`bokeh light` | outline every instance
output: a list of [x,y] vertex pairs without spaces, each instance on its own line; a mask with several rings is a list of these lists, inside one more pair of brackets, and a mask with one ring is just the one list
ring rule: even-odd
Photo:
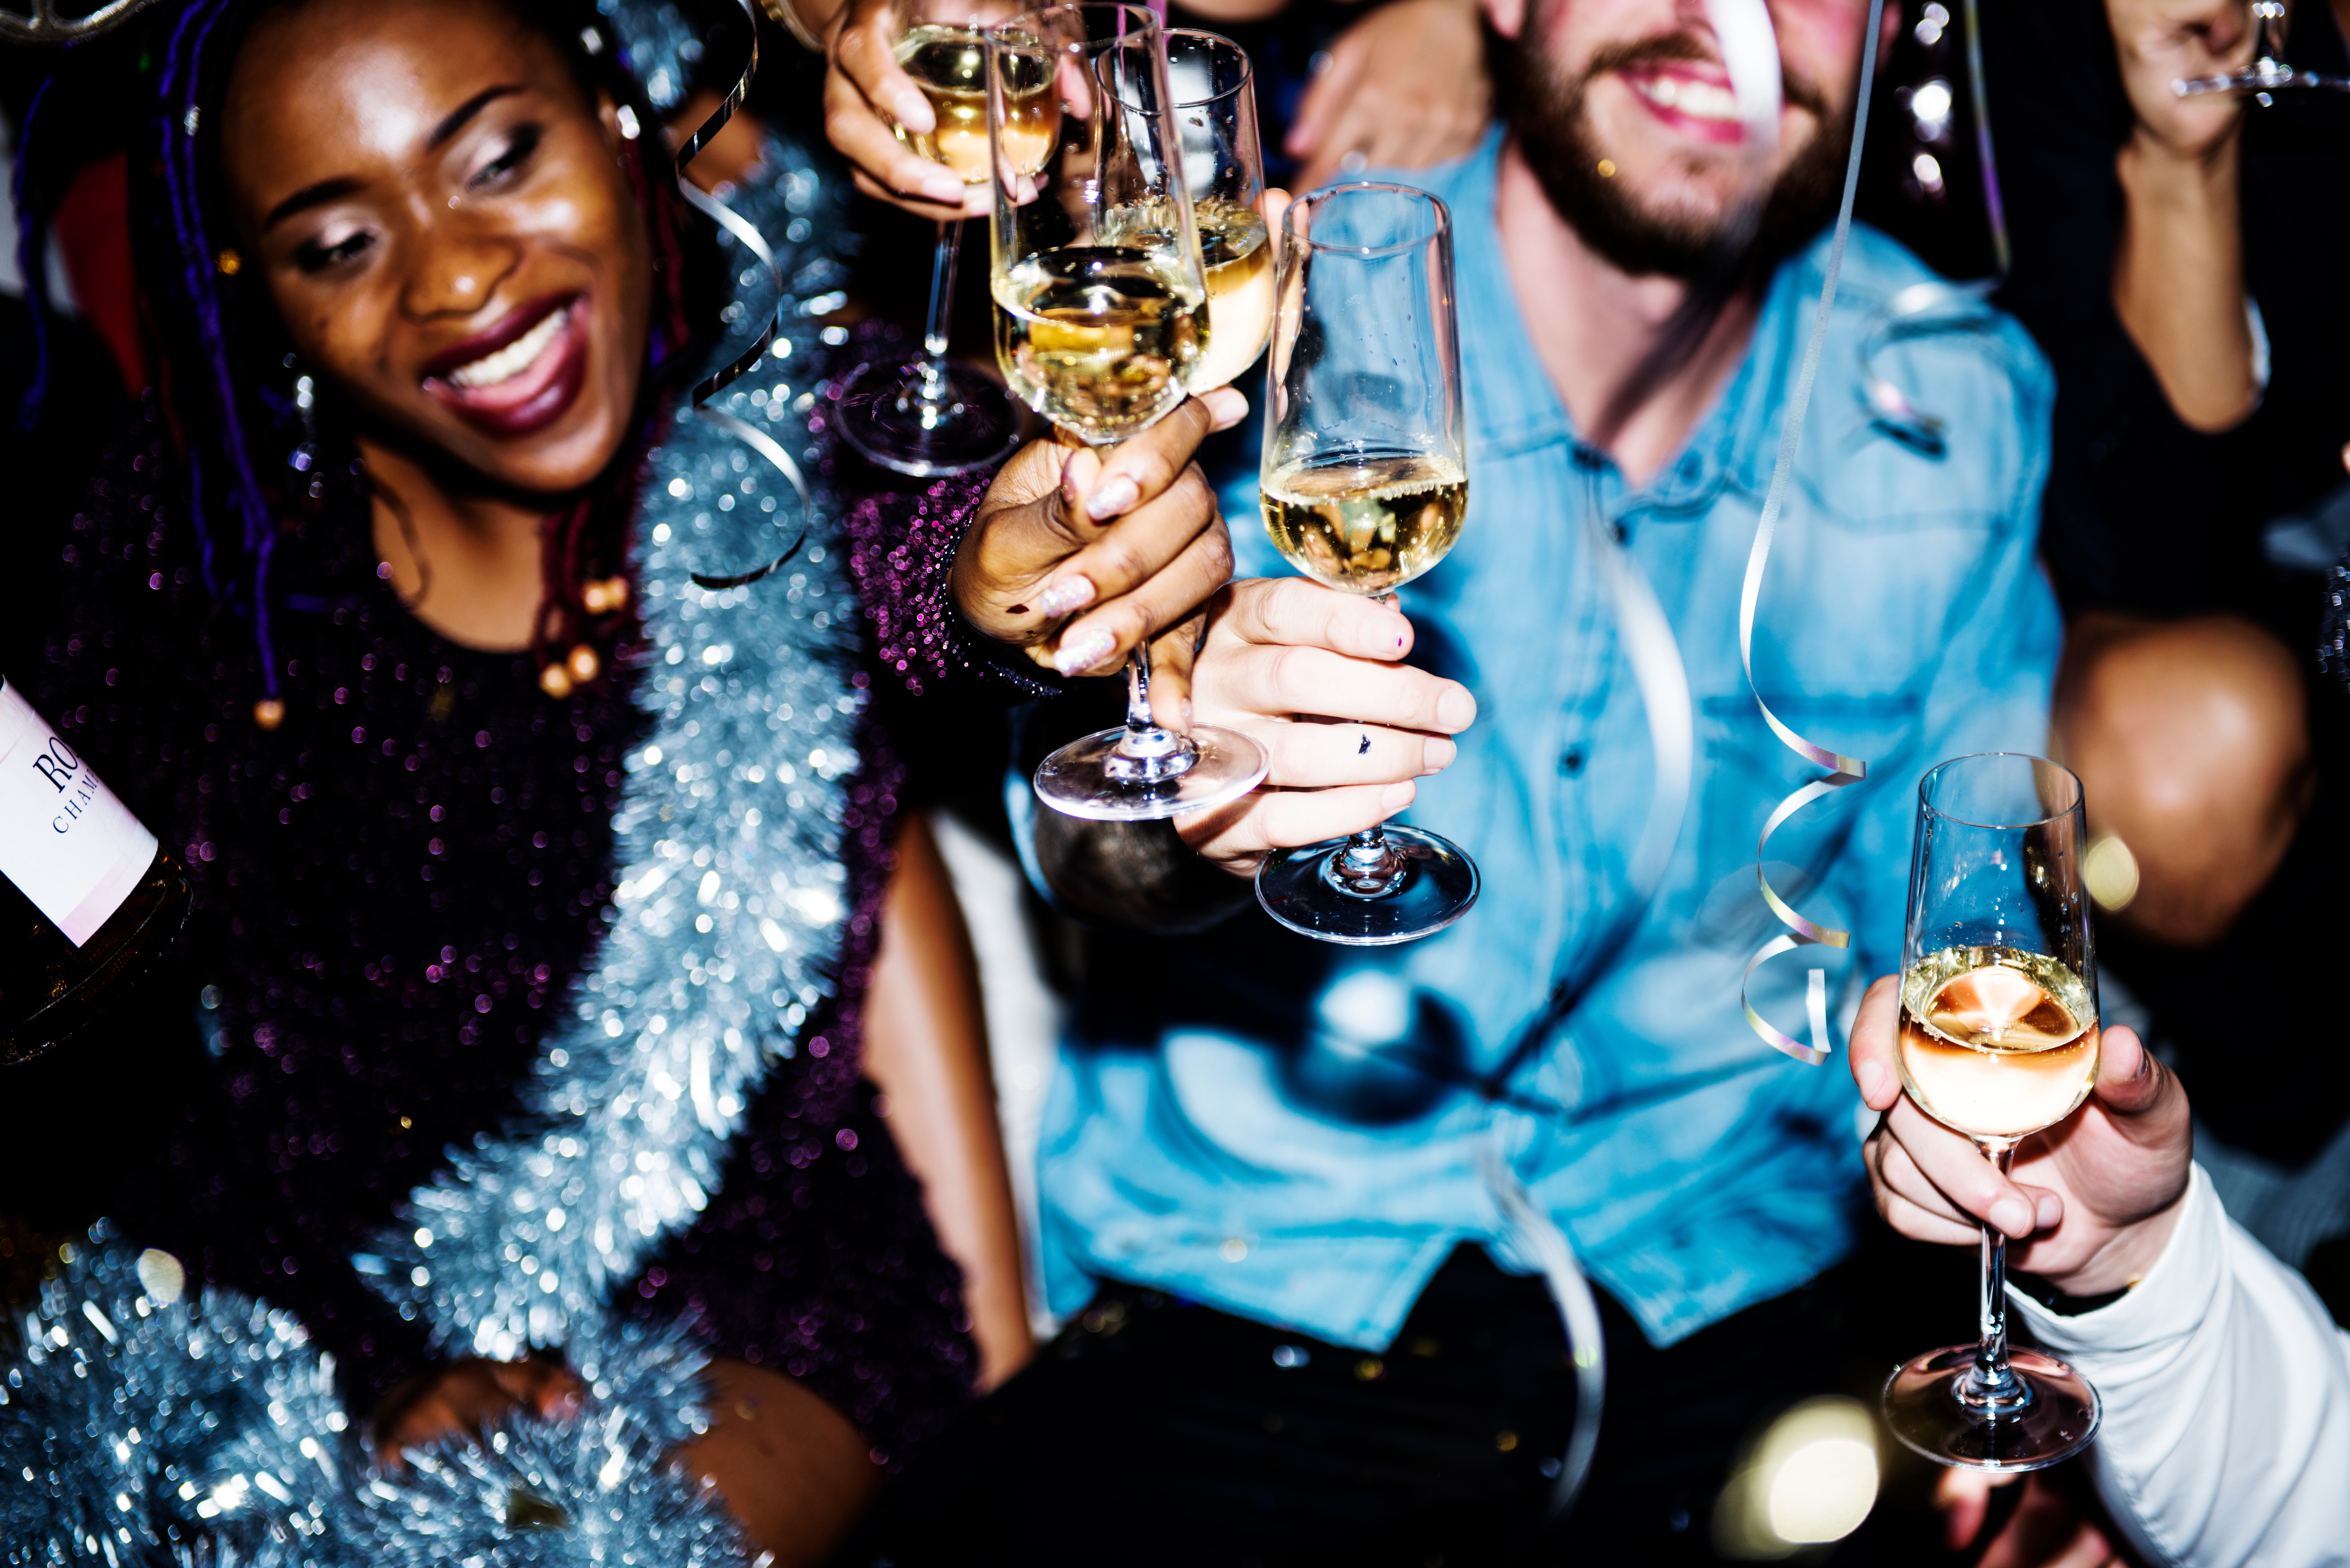
[[1748,1562],[1778,1559],[1842,1539],[1859,1528],[1874,1507],[1881,1478],[1875,1426],[1867,1408],[1850,1397],[1826,1397],[1802,1401],[1777,1417],[1753,1442],[1716,1503],[1714,1540],[1722,1555]]

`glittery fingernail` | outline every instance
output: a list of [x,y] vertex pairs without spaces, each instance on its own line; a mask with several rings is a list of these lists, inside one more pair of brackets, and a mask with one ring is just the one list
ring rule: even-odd
[[1053,663],[1056,672],[1066,677],[1074,675],[1097,665],[1107,659],[1116,646],[1116,639],[1107,631],[1094,630],[1066,642],[1055,654]]
[[1037,608],[1046,618],[1054,619],[1072,613],[1095,600],[1096,589],[1088,578],[1077,574],[1063,579],[1049,586],[1037,600]]
[[1139,487],[1133,480],[1124,475],[1116,475],[1107,480],[1087,499],[1085,507],[1087,517],[1098,522],[1121,514],[1136,504],[1139,498]]

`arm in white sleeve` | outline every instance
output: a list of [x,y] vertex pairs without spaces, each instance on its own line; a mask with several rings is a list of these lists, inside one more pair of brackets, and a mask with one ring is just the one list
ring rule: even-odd
[[2199,1165],[2170,1241],[2152,1270],[2119,1302],[2078,1316],[2060,1316],[2016,1292],[2010,1300],[2037,1342],[2083,1372],[2104,1398],[2104,1417],[2094,1452],[2099,1485],[2108,1505],[2150,1558],[2174,1568],[2307,1568],[2350,1564],[2350,1344],[2306,1283],[2229,1219]]

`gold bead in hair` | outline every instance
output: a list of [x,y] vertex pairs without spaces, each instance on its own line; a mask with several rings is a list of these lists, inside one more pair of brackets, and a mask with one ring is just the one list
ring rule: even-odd
[[242,262],[239,253],[233,248],[225,248],[219,252],[216,260],[216,270],[224,275],[234,276],[241,271]]

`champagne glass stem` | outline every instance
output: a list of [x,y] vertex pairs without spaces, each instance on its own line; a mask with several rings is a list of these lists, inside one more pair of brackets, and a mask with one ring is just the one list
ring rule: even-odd
[[1139,643],[1129,655],[1128,662],[1128,698],[1126,726],[1130,736],[1145,732],[1155,726],[1149,702],[1150,667],[1146,643]]
[[1151,712],[1149,692],[1150,670],[1148,642],[1139,645],[1128,658],[1128,702],[1123,734],[1103,765],[1106,774],[1122,784],[1150,785],[1180,776],[1197,763],[1198,750],[1190,740],[1156,723]]
[[[1128,690],[1124,733],[1105,766],[1112,777],[1125,784],[1150,784],[1179,776],[1197,763],[1198,749],[1186,738],[1156,723],[1149,701],[1150,663],[1149,641],[1147,637],[1133,649],[1127,662]],[[1121,443],[1113,442],[1096,449],[1105,462]]]
[[[1988,1221],[1981,1226],[1981,1267],[1979,1311],[1980,1335],[1974,1368],[1954,1386],[1959,1399],[1990,1421],[2020,1410],[2033,1400],[2032,1391],[2010,1366],[2005,1283],[2006,1265],[2006,1236]],[[1978,1146],[2003,1178],[2012,1169],[2016,1146],[2011,1139],[1996,1142],[1978,1140]]]
[[923,341],[926,357],[921,367],[921,399],[926,406],[944,404],[948,398],[943,370],[948,347],[962,219],[959,218],[940,222]]
[[[1349,835],[1346,849],[1331,857],[1325,876],[1333,888],[1360,897],[1384,897],[1394,891],[1407,867],[1385,835],[1383,824],[1376,824],[1369,828]],[[1369,596],[1371,602],[1395,607],[1399,595],[1391,589]]]

